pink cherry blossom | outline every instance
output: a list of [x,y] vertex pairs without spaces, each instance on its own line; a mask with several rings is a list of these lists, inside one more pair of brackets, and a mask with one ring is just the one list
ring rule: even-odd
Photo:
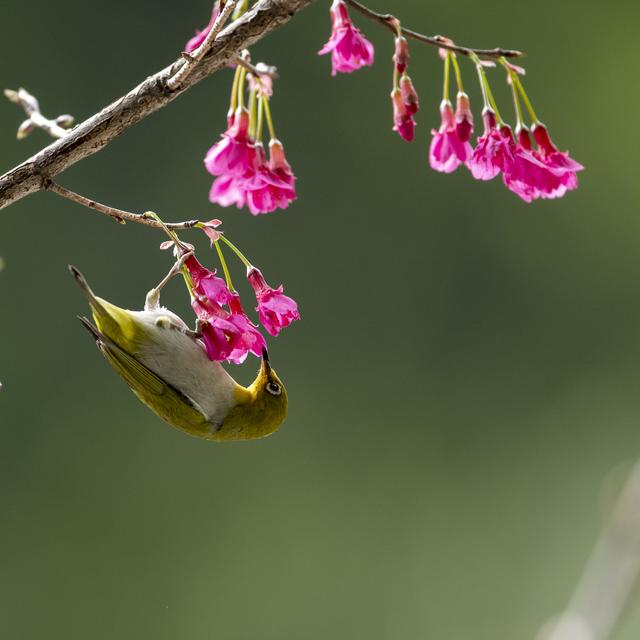
[[400,89],[403,103],[408,114],[415,115],[419,109],[419,99],[410,77],[405,73],[400,80]]
[[275,139],[270,142],[270,155],[269,162],[265,161],[264,151],[261,144],[256,145],[256,168],[254,174],[243,181],[241,186],[245,189],[246,202],[250,212],[254,215],[271,212],[278,208],[286,209],[290,202],[296,199],[295,178],[286,159],[282,143]]
[[194,256],[190,256],[185,262],[185,266],[188,271],[192,281],[194,295],[199,299],[201,304],[206,307],[212,304],[219,306],[228,304],[232,296],[224,280],[215,275],[215,271],[211,271],[204,267]]
[[318,53],[323,55],[331,52],[332,60],[332,73],[335,77],[338,72],[345,73],[350,73],[364,66],[372,66],[374,58],[374,47],[351,22],[347,8],[343,0],[334,0],[330,10],[332,25],[332,32],[329,40]]
[[274,289],[268,285],[259,269],[252,267],[247,270],[247,277],[255,293],[258,304],[256,308],[261,322],[270,335],[277,336],[281,330],[300,318],[297,305],[293,299],[283,294],[283,286]]
[[[550,139],[547,128],[543,124],[539,123],[532,126],[532,133],[538,147],[537,157],[541,159],[550,171],[553,174],[559,178],[565,190],[572,190],[576,189],[578,185],[577,173],[585,168],[569,156],[568,152],[560,152]],[[546,196],[543,192],[542,197],[555,197],[553,196]]]
[[[551,173],[544,163],[533,152],[528,130],[524,127],[520,127],[516,132],[517,143],[512,141],[513,162],[503,171],[503,181],[506,186],[526,202],[530,202],[546,193],[548,198],[553,193],[561,195],[557,189],[561,188],[562,194],[567,190],[562,188],[561,181]],[[507,127],[501,127],[506,136]]]
[[438,131],[432,129],[432,139],[429,152],[429,160],[431,168],[440,172],[451,173],[462,164],[468,164],[472,154],[472,148],[468,141],[461,140],[457,131],[453,109],[450,100],[443,100],[440,105],[441,125]]
[[201,229],[209,239],[211,243],[211,246],[221,238],[222,232],[218,231],[218,227],[222,224],[222,221],[218,219],[213,219],[203,223],[201,223]]
[[513,154],[512,150],[513,140],[510,130],[503,132],[497,128],[495,113],[490,109],[486,107],[483,112],[484,132],[482,136],[478,137],[476,146],[468,165],[474,178],[481,180],[491,180],[501,171],[507,170],[513,161]]
[[391,97],[393,109],[393,130],[397,132],[405,141],[409,142],[414,139],[416,122],[403,101],[401,89],[396,89],[391,92]]
[[246,193],[241,179],[231,176],[226,175],[216,178],[212,184],[209,194],[209,201],[221,205],[219,206],[227,207],[235,204],[238,208],[242,208],[246,202]]
[[248,353],[252,353],[258,357],[261,357],[263,348],[266,348],[266,341],[255,325],[247,317],[243,309],[238,295],[234,294],[229,304],[230,312],[229,321],[237,328],[237,333],[233,335],[232,346],[228,359],[236,364],[241,364],[246,358]]
[[295,178],[290,165],[287,161],[282,143],[276,139],[271,140],[269,161],[267,161],[262,143],[252,144],[247,137],[248,115],[244,110],[236,113],[234,124],[222,135],[222,140],[211,148],[205,159],[205,164],[210,173],[218,176],[212,185],[209,194],[209,201],[227,207],[235,204],[239,209],[246,205],[253,215],[271,212],[278,208],[285,209],[297,197],[295,187]]
[[530,202],[537,198],[550,199],[563,197],[567,191],[577,187],[577,178],[575,173],[583,167],[564,154],[545,146],[543,134],[539,133],[542,145],[538,151],[533,151],[529,130],[521,126],[517,131],[517,141],[512,148],[514,156],[513,162],[503,173],[503,180],[506,186],[524,200]]
[[291,167],[286,158],[283,145],[279,140],[274,138],[269,142],[269,151],[270,155],[269,162],[269,168],[279,176],[293,190],[296,179],[292,171]]
[[400,36],[395,38],[395,48],[393,58],[397,72],[400,74],[404,73],[407,68],[409,59],[410,57],[407,39],[402,36]]
[[220,176],[240,176],[251,169],[252,159],[251,145],[248,137],[249,115],[248,110],[239,108],[236,112],[231,125],[222,135],[220,140],[210,148],[204,160],[207,171],[213,175]]
[[457,97],[457,102],[455,115],[456,131],[460,140],[467,142],[470,138],[473,131],[473,115],[470,106],[470,102],[466,93],[462,92],[458,92]]
[[210,360],[219,361],[230,359],[231,355],[234,351],[233,344],[237,341],[239,330],[234,323],[221,316],[209,316],[205,319],[201,319],[200,326],[200,331],[207,355]]
[[205,307],[196,299],[192,300],[192,306],[199,320],[199,329],[208,357],[212,360],[227,360],[240,365],[250,352],[261,358],[262,350],[266,345],[265,339],[244,313],[237,294],[233,294],[229,303],[230,311],[219,307]]
[[196,315],[204,347],[209,358],[216,361],[227,360],[240,365],[250,352],[259,357],[266,344],[264,338],[246,315],[242,307],[238,294],[230,291],[224,281],[198,262],[193,255],[184,262],[192,281],[191,294],[191,305]]
[[185,51],[188,53],[195,51],[204,41],[211,30],[219,14],[219,2],[216,1],[213,6],[211,18],[207,26],[202,31],[196,30],[196,34],[185,44]]

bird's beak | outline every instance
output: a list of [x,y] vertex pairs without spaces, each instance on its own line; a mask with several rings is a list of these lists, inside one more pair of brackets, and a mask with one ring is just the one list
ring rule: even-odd
[[267,350],[266,347],[263,347],[262,352],[262,372],[266,375],[270,374],[271,369],[269,361],[269,355]]

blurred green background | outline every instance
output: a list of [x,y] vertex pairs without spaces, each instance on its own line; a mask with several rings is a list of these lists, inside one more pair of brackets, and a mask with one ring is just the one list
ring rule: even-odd
[[[74,316],[87,310],[65,267],[80,266],[98,293],[125,307],[141,307],[145,293],[168,269],[170,256],[158,250],[162,235],[143,227],[123,226],[45,192],[0,211],[0,301],[0,611],[0,637],[16,640],[151,638],[442,640],[533,638],[543,621],[563,608],[586,562],[610,503],[616,473],[640,456],[640,225],[636,157],[638,88],[628,71],[636,58],[639,5],[629,2],[434,2],[370,0],[372,8],[395,11],[408,26],[477,46],[509,46],[528,51],[526,87],[555,140],[586,166],[579,189],[562,200],[526,205],[496,182],[478,184],[463,169],[448,177],[427,170],[428,130],[438,122],[442,66],[432,48],[412,44],[411,73],[421,97],[417,140],[409,146],[390,131],[391,36],[379,26],[353,17],[377,46],[374,68],[331,79],[329,59],[315,54],[329,34],[328,2],[319,2],[253,48],[253,56],[277,65],[281,74],[272,103],[277,128],[299,180],[299,200],[286,211],[254,219],[245,211],[216,209],[206,201],[210,181],[201,160],[224,126],[231,73],[218,73],[59,178],[60,183],[107,204],[135,211],[154,209],[168,219],[222,217],[227,234],[300,304],[304,320],[270,343],[273,362],[290,390],[290,416],[276,436],[252,443],[216,444],[196,440],[168,427],[141,405],[105,363]],[[210,2],[34,2],[2,5],[2,88],[24,86],[38,97],[47,116],[71,112],[81,121],[172,60],[188,38],[209,19]],[[7,170],[49,142],[41,131],[19,144],[14,135],[23,114],[5,100],[0,103],[0,168]],[[164,302],[190,318],[185,287],[175,281],[164,294]],[[628,640],[640,634],[640,610],[632,607],[617,637]],[[479,121],[479,94],[471,66],[463,60],[463,70]],[[512,114],[501,72],[490,73],[505,114]],[[191,232],[204,261],[214,262],[205,238]],[[254,376],[255,358],[233,373],[245,382]]]

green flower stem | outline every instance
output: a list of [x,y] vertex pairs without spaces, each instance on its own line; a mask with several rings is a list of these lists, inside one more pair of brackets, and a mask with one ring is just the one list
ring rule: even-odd
[[496,102],[494,98],[483,66],[478,56],[474,52],[470,56],[476,66],[480,83],[483,98],[484,108],[490,107],[495,114],[497,123],[498,125],[502,125],[505,123],[502,119]]
[[257,136],[256,138],[258,142],[262,142],[264,107],[264,99],[261,95],[258,105],[257,128]]
[[257,93],[255,89],[250,90],[249,105],[249,128],[248,133],[251,140],[260,139],[258,132],[260,126],[257,109]]
[[159,223],[162,228],[176,245],[184,249],[184,245],[175,232],[171,229],[167,227],[158,214],[152,211],[148,211],[142,214],[142,218],[152,219]]
[[498,109],[497,104],[492,93],[490,86],[486,77],[486,72],[485,74],[483,69],[483,74],[486,90],[492,107],[496,115],[496,120],[501,126],[504,122],[501,117]]
[[518,75],[511,67],[504,57],[500,57],[499,60],[500,64],[504,67],[509,77],[516,115],[516,129],[522,128],[524,123],[522,115],[522,111],[518,95]]
[[241,66],[239,64],[236,68],[233,81],[231,93],[230,106],[230,112],[235,113],[237,107],[238,97],[238,86]]
[[277,139],[270,109],[269,102],[268,98],[263,95],[262,98],[262,102],[264,106],[264,110],[268,128],[271,139]]
[[244,105],[245,80],[246,72],[247,74],[245,67],[240,67],[240,70],[238,84],[238,107],[243,109]]
[[190,274],[187,268],[183,264],[181,270],[182,275],[190,295],[193,299],[194,296],[195,298],[193,288],[194,290],[194,285]]
[[444,70],[443,93],[443,100],[449,100],[449,96],[450,92],[449,88],[450,86],[450,78],[449,80],[450,72],[450,55],[451,55],[448,51],[444,61]]
[[516,114],[516,130],[522,128],[523,124],[522,112],[520,104],[516,87],[516,83],[513,78],[513,75],[511,75],[511,89],[514,103],[514,107]]
[[219,241],[215,241],[214,244],[220,260],[225,277],[226,283],[228,288],[230,292],[235,292],[232,282],[229,270],[221,248],[219,245]]
[[525,91],[521,81],[517,74],[514,73],[512,76],[512,82],[515,81],[518,91],[527,109],[534,124],[540,124],[540,120],[538,119],[530,101]]
[[236,255],[243,263],[248,269],[254,268],[253,266],[240,250],[230,241],[223,235],[221,235],[220,238]]
[[462,79],[460,67],[456,55],[452,51],[449,55],[450,55],[453,66],[457,84],[458,90],[460,92],[464,92],[463,84]]

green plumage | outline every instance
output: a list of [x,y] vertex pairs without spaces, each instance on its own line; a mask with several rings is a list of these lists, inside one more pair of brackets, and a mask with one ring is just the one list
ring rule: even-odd
[[247,388],[236,383],[218,363],[209,361],[199,340],[191,336],[186,326],[175,314],[161,308],[139,312],[128,311],[95,296],[78,270],[70,266],[71,271],[90,304],[96,327],[87,318],[79,318],[95,340],[104,357],[142,402],[167,423],[191,435],[212,440],[243,440],[260,438],[270,434],[278,428],[286,416],[288,405],[286,390],[270,366],[265,352],[260,370],[254,382]]

